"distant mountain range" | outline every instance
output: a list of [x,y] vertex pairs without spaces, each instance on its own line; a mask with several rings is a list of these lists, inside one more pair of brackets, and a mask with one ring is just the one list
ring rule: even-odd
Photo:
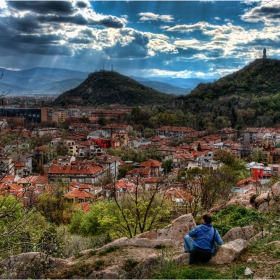
[[[0,91],[10,91],[10,94],[49,94],[58,95],[76,87],[86,79],[90,73],[86,72],[76,71],[58,68],[45,68],[39,67],[26,70],[15,71],[9,70],[4,70],[4,76],[0,81]],[[158,78],[154,77],[150,78],[130,77],[146,86],[161,92],[170,94],[181,95],[187,94],[200,83],[210,82],[207,80],[200,79]]]

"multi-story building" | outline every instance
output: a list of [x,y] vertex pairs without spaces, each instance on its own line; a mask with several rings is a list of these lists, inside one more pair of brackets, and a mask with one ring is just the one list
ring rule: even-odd
[[67,117],[67,111],[59,111],[57,112],[58,118],[58,124],[60,124],[64,122],[65,122],[65,121]]
[[48,107],[32,108],[13,108],[4,107],[0,108],[0,116],[5,117],[9,117],[24,118],[25,122],[35,122],[39,123],[44,121],[48,121]]
[[99,183],[106,174],[107,168],[108,167],[88,162],[72,162],[71,165],[59,165],[56,160],[52,162],[49,167],[47,173],[49,183],[53,183],[60,180],[65,183],[67,183],[75,181],[80,183],[91,184]]

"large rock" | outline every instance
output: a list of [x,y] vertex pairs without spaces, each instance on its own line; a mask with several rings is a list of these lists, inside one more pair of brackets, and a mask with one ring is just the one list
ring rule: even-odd
[[222,238],[224,242],[229,242],[237,239],[241,239],[248,240],[257,234],[257,229],[253,226],[247,226],[243,227],[236,227],[229,230]]
[[272,235],[272,233],[265,231],[261,231],[263,232],[260,232],[251,238],[250,237],[249,242],[250,244],[255,242],[261,239],[267,238],[268,237]]
[[162,240],[170,239],[174,241],[174,242],[178,244],[181,243],[184,237],[188,232],[196,227],[196,224],[193,218],[192,214],[188,214],[181,216],[176,219],[169,225],[162,229],[160,229],[154,230],[137,235],[135,238],[144,238]]
[[179,255],[178,255],[173,258],[174,263],[179,265],[182,264],[188,265],[189,263],[190,253],[184,253]]
[[121,275],[125,275],[125,273],[119,266],[115,265],[111,266],[102,271],[98,272],[99,271],[94,271],[86,278],[91,279],[119,279]]
[[154,269],[155,266],[159,266],[161,262],[160,258],[155,254],[154,254],[152,255],[151,255],[146,259],[135,267],[134,270],[134,275],[133,279],[150,279],[152,276]]
[[44,276],[50,273],[54,273],[67,266],[67,262],[61,259],[52,257],[43,253],[37,252],[27,252],[29,253],[24,253],[12,256],[0,262],[0,279],[23,279],[32,278],[30,279],[39,278],[44,278]]
[[277,201],[280,199],[280,181],[276,183],[271,187],[271,193],[274,200]]
[[210,263],[215,264],[228,264],[235,260],[246,247],[247,245],[247,241],[243,239],[238,239],[231,241],[221,246],[220,246],[215,255],[211,258]]
[[249,192],[245,194],[239,194],[233,197],[226,205],[226,207],[230,206],[231,205],[242,206],[248,209],[254,208],[253,207],[251,203],[251,199],[255,194],[255,192]]
[[254,204],[257,209],[261,211],[264,211],[269,206],[269,202],[271,199],[271,198],[268,192],[267,193],[263,193],[256,197],[254,201]]

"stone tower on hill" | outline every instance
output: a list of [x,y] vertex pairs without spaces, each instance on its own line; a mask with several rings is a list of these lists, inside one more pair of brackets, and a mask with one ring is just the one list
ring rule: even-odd
[[266,49],[264,47],[263,52],[263,59],[264,59],[268,58],[266,56]]

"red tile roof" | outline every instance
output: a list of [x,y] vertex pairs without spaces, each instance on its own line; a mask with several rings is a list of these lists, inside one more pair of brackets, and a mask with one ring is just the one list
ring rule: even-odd
[[91,165],[83,166],[83,165],[79,167],[80,166],[71,165],[73,166],[68,166],[54,165],[55,164],[51,165],[48,171],[48,174],[86,174],[91,175],[96,174],[105,168],[106,167],[101,166],[97,166]]
[[70,199],[75,199],[75,198],[79,199],[94,198],[94,196],[90,193],[84,190],[82,190],[74,188],[75,189],[73,189],[64,195],[65,198]]

